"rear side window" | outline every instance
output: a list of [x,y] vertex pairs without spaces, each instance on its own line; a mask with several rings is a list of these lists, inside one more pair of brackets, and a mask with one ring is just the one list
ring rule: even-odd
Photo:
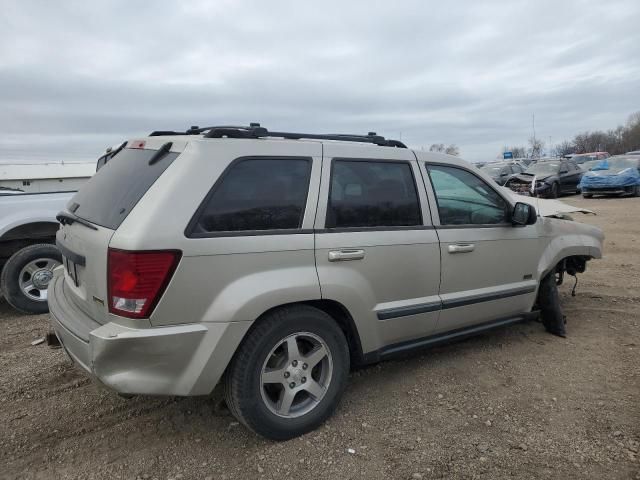
[[418,195],[411,167],[408,163],[401,162],[334,160],[332,166],[331,181],[326,223],[326,228],[377,227],[415,226],[422,224]]
[[260,231],[297,229],[301,227],[308,192],[311,168],[311,160],[307,158],[246,158],[235,161],[222,175],[196,214],[195,223],[191,228],[191,236],[207,236],[216,232]]
[[137,149],[124,149],[102,166],[89,181],[85,183],[68,204],[68,209],[76,215],[95,224],[111,229],[117,229],[142,197],[179,154],[171,151],[150,165],[149,160],[156,154],[157,150]]

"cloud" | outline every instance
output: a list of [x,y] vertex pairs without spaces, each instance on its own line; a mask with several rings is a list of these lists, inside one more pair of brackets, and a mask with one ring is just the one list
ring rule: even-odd
[[468,160],[493,159],[504,144],[525,144],[531,132],[531,116],[535,111],[537,132],[542,139],[557,142],[584,130],[614,128],[640,107],[640,61],[638,57],[640,4],[635,0],[607,2],[589,1],[437,2],[220,2],[51,2],[17,0],[6,2],[0,32],[0,162],[31,159],[94,159],[106,146],[157,129],[179,129],[194,125],[259,122],[273,130],[364,133],[373,130],[419,148],[437,142],[456,143]]

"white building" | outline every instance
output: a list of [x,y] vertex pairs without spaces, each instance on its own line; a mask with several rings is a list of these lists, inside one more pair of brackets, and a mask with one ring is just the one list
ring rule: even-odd
[[96,162],[83,162],[81,163],[12,163],[0,164],[0,195],[3,189],[16,189],[28,193],[39,193],[54,192],[77,191],[81,185],[96,172]]

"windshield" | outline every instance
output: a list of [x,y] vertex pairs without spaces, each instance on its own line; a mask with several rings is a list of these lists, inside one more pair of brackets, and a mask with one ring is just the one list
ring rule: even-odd
[[598,159],[597,155],[576,155],[571,158],[577,163],[580,164],[590,161]]
[[560,162],[540,162],[535,164],[528,167],[524,173],[531,175],[550,175],[557,174],[560,169]]
[[581,164],[580,166],[583,170],[587,171],[594,167],[603,161],[604,160],[591,160]]
[[482,167],[481,170],[485,172],[489,175],[494,177],[496,176],[500,176],[501,172],[504,167],[502,166],[487,166],[489,165]]
[[616,174],[626,169],[631,168],[638,168],[638,160],[626,158],[609,158],[602,160],[596,161],[594,165],[591,165],[590,169],[604,170],[611,174]]

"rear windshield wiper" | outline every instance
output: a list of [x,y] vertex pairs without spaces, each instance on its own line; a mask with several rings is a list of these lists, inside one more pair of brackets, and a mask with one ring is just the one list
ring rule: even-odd
[[153,156],[149,159],[148,164],[152,165],[156,163],[167,154],[168,154],[172,146],[172,142],[167,142],[160,147],[160,149],[155,152]]
[[63,225],[70,225],[76,222],[89,228],[93,230],[97,230],[99,229],[89,222],[77,216],[67,212],[62,211],[57,214],[56,219]]

